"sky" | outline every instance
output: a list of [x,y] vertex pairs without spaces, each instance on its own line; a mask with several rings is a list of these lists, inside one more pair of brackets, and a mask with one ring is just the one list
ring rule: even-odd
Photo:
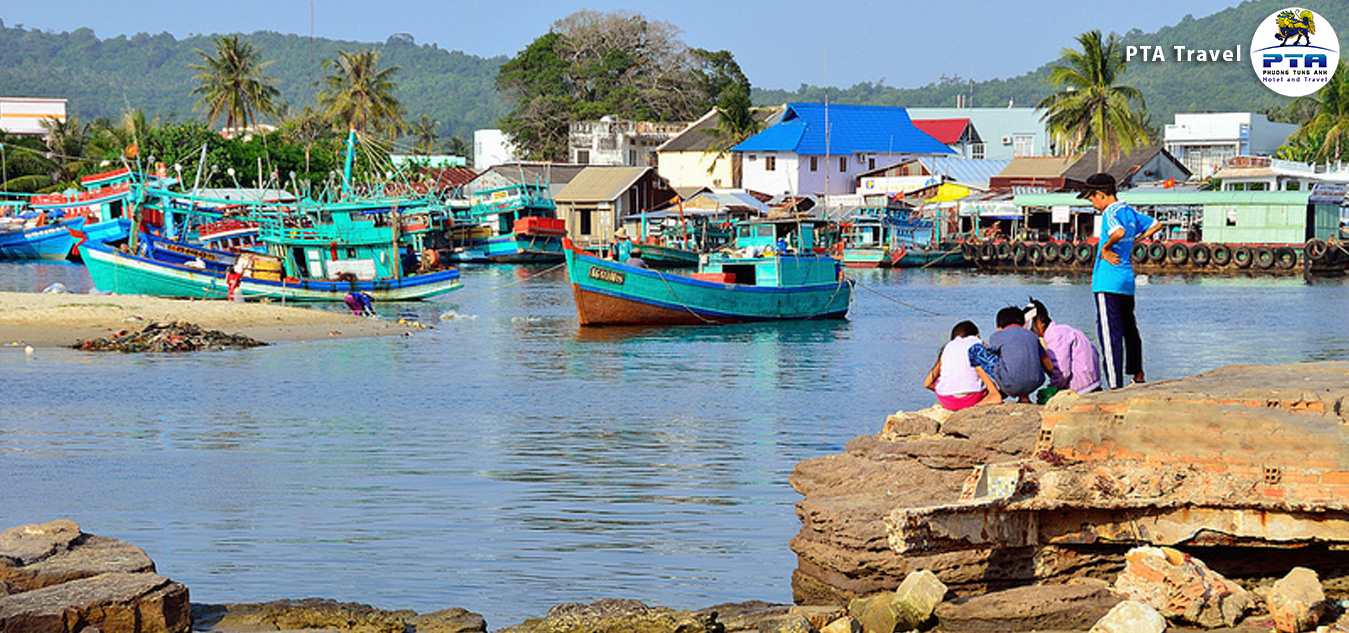
[[713,0],[648,1],[576,0],[359,0],[138,0],[132,3],[103,0],[0,0],[0,19],[6,25],[60,32],[89,27],[100,37],[167,32],[180,39],[191,35],[265,30],[363,42],[384,42],[391,34],[410,33],[416,42],[484,57],[515,55],[562,17],[584,8],[597,11],[629,10],[677,26],[690,47],[731,51],[755,87],[793,90],[801,84],[846,87],[863,82],[878,82],[891,87],[914,88],[954,75],[978,81],[1017,76],[1056,59],[1063,48],[1076,46],[1073,37],[1087,29],[1124,33],[1136,28],[1149,32],[1177,23],[1188,13],[1199,19],[1238,4],[1240,0],[1138,0],[1104,3],[1075,0],[948,0],[940,3],[905,0],[777,0],[773,1]]

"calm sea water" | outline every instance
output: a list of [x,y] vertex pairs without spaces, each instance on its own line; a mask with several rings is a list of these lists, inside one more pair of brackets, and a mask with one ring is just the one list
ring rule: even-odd
[[[787,478],[796,461],[838,452],[851,437],[879,430],[887,413],[931,404],[920,383],[955,321],[972,318],[989,334],[996,309],[1037,297],[1061,320],[1094,334],[1091,296],[1085,278],[998,276],[939,271],[858,271],[859,288],[851,321],[687,328],[579,330],[569,289],[560,272],[529,278],[541,268],[481,267],[463,269],[464,290],[433,303],[380,306],[386,315],[412,309],[436,328],[407,338],[285,343],[246,351],[140,356],[41,350],[31,359],[13,347],[0,348],[5,394],[0,406],[0,527],[70,517],[87,532],[120,538],[145,548],[163,574],[189,585],[194,602],[239,602],[317,596],[424,612],[458,605],[485,615],[492,630],[542,615],[554,604],[621,596],[681,609],[752,599],[791,602],[790,575],[796,561],[786,544],[799,527]],[[1344,315],[1349,285],[1342,281],[1159,278],[1139,288],[1138,308],[1150,378],[1182,376],[1233,363],[1273,363],[1349,358]],[[0,264],[0,290],[37,291],[57,281],[80,293],[90,286],[83,268],[64,264]],[[891,299],[942,313],[926,315]]]

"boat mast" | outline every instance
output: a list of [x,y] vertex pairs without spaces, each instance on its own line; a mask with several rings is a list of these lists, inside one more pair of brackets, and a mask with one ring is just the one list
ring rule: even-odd
[[355,151],[356,137],[356,130],[351,126],[347,140],[347,149],[344,164],[342,188],[342,197],[345,198],[350,194],[350,190]]

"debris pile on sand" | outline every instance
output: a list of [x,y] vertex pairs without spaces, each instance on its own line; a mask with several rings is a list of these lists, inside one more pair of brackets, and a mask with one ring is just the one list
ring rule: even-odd
[[107,337],[77,343],[73,348],[85,351],[114,351],[126,353],[151,352],[183,352],[213,349],[220,350],[231,348],[248,348],[267,345],[265,343],[240,334],[227,334],[220,331],[206,330],[194,324],[183,321],[166,321],[148,325],[140,331],[123,330]]

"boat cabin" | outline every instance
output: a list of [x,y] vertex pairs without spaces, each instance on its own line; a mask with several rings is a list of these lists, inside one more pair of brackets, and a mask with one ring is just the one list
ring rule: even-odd
[[816,235],[824,220],[805,218],[794,218],[781,220],[759,220],[743,223],[736,227],[736,252],[730,255],[720,254],[710,255],[694,278],[746,285],[785,287],[837,283],[840,267],[834,259],[817,253]]

